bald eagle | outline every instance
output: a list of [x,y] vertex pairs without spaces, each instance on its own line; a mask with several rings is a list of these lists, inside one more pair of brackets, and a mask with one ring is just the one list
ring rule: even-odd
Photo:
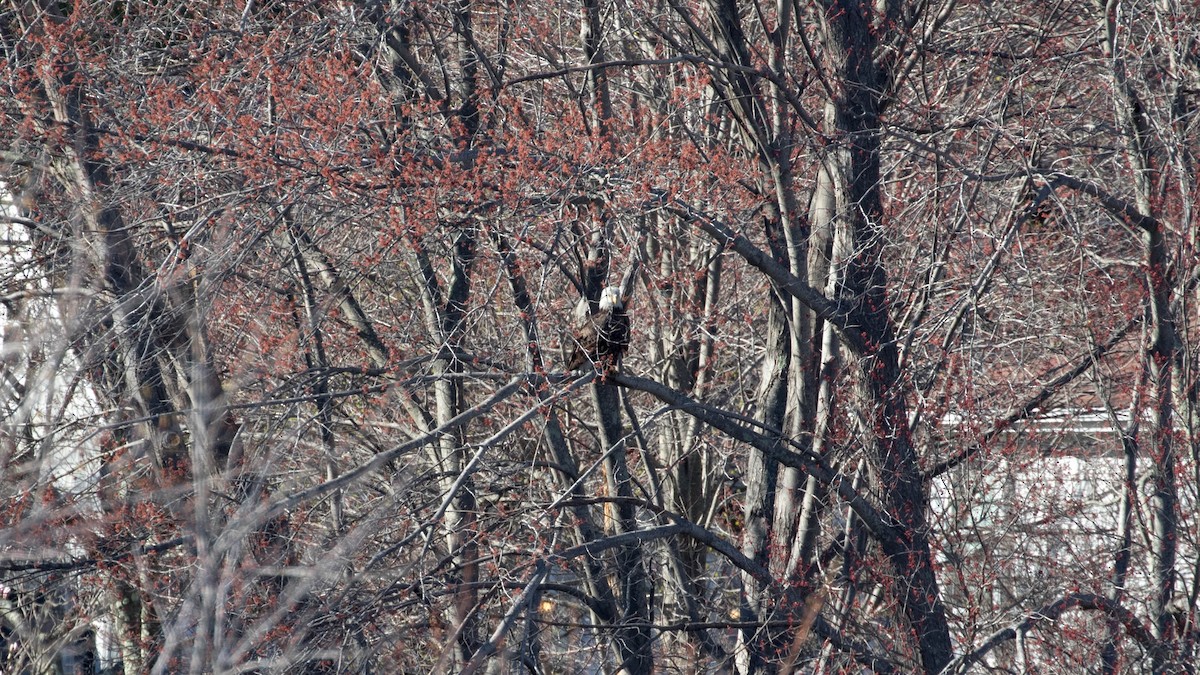
[[573,346],[567,361],[567,371],[574,371],[590,363],[601,365],[606,371],[617,366],[628,346],[630,338],[630,322],[619,287],[607,287],[602,291],[597,310],[589,315],[584,314],[579,320],[573,336]]

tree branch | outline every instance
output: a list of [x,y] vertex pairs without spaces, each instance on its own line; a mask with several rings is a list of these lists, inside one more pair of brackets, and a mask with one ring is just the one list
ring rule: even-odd
[[1095,198],[1106,210],[1126,224],[1149,232],[1158,230],[1161,226],[1159,221],[1151,215],[1143,213],[1133,204],[1116,196],[1102,187],[1093,183],[1062,172],[1037,172],[1045,179],[1056,185],[1062,185]]
[[[741,553],[735,545],[725,540],[709,530],[670,512],[662,512],[674,522],[666,525],[615,535],[567,549],[550,557],[550,562],[575,558],[581,556],[595,556],[609,549],[637,542],[643,543],[678,535],[688,536],[705,545],[725,558],[736,567],[748,573],[766,585],[774,588],[783,596],[795,601],[793,605],[797,607],[805,607],[804,597],[800,589],[779,584],[768,569]],[[829,640],[834,647],[850,655],[876,673],[892,673],[894,669],[890,662],[873,654],[866,646],[848,640],[841,631],[837,631],[824,619],[816,617],[814,627],[822,637]]]
[[966,673],[969,668],[998,646],[1045,622],[1054,622],[1065,612],[1072,609],[1099,611],[1124,626],[1129,636],[1151,652],[1160,652],[1164,647],[1154,639],[1149,630],[1135,614],[1121,605],[1103,596],[1090,593],[1072,593],[1052,603],[1032,612],[1019,621],[993,634],[978,648],[955,659],[942,671],[942,675],[952,675]]
[[776,439],[757,432],[735,421],[736,417],[722,410],[696,402],[685,395],[658,382],[625,374],[617,373],[609,376],[613,383],[627,388],[646,392],[696,418],[736,440],[749,444],[783,465],[796,468],[814,476],[822,483],[829,486],[845,499],[875,537],[882,541],[897,543],[901,535],[887,517],[866,501],[852,486],[851,480],[814,457],[807,457],[781,446]]
[[1012,427],[1016,422],[1028,419],[1052,396],[1062,388],[1092,367],[1096,361],[1102,357],[1124,338],[1130,330],[1142,322],[1143,316],[1139,314],[1129,320],[1103,343],[1097,345],[1089,352],[1078,360],[1072,368],[1052,380],[1027,399],[1013,406],[993,422],[991,428],[982,434],[980,440],[962,449],[936,464],[924,473],[924,479],[927,481],[948,471],[968,460],[976,454],[991,440],[1000,433]]
[[811,309],[819,316],[832,324],[838,331],[840,336],[856,355],[865,356],[869,352],[866,337],[856,328],[861,324],[850,307],[845,308],[796,276],[749,240],[718,220],[700,212],[685,204],[676,202],[676,205],[667,205],[666,209],[698,227],[725,248],[731,249],[778,284],[779,287]]

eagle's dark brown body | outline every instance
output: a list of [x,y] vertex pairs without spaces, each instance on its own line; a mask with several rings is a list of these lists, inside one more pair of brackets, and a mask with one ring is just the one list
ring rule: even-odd
[[582,319],[574,332],[572,349],[567,364],[567,371],[580,369],[590,363],[599,365],[605,370],[617,367],[628,346],[630,339],[630,321],[618,289],[611,287],[603,291],[597,311]]

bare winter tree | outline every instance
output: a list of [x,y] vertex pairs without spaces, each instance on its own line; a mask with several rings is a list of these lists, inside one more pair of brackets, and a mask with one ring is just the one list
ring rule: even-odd
[[[0,671],[40,673],[453,672],[785,673],[802,672],[1189,672],[1196,653],[1200,567],[1196,231],[1200,10],[1188,3],[656,0],[511,3],[497,1],[129,4],[12,0],[0,10],[3,341],[0,351]],[[633,340],[621,363],[567,370],[572,330],[614,285],[627,300]]]

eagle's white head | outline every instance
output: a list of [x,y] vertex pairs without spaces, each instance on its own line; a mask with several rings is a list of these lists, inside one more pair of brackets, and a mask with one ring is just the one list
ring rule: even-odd
[[616,308],[623,308],[623,300],[621,296],[620,288],[616,286],[611,286],[603,289],[599,302],[599,311],[607,311]]

